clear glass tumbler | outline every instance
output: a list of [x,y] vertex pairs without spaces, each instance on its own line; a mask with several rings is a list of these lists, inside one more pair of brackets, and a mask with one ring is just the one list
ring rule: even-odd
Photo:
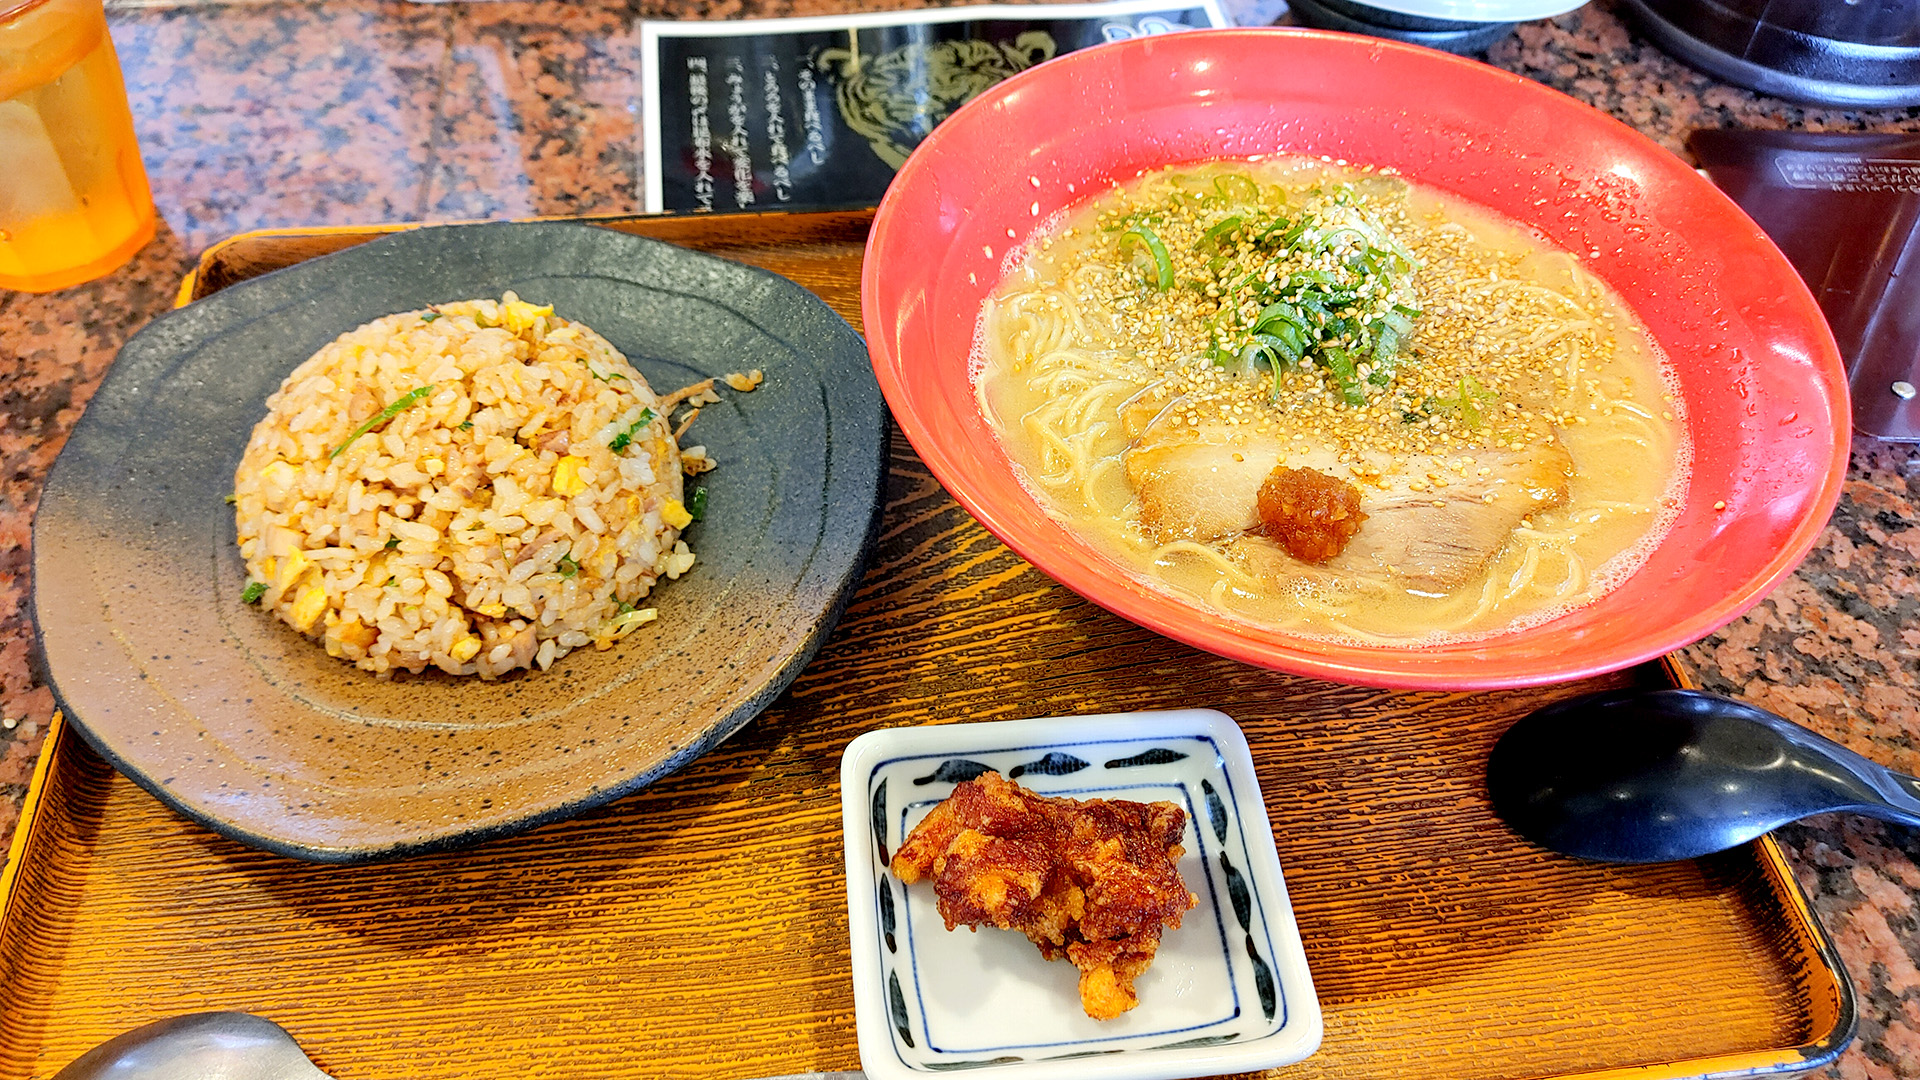
[[103,0],[0,0],[0,288],[42,292],[68,287],[105,274],[125,262],[155,234],[155,214],[118,62],[106,24]]

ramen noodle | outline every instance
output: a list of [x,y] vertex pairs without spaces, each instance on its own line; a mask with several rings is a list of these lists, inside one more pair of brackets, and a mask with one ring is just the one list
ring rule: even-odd
[[1231,618],[1319,637],[1365,643],[1458,640],[1532,625],[1595,599],[1633,571],[1670,526],[1686,486],[1690,453],[1678,396],[1655,343],[1627,307],[1574,257],[1487,210],[1393,175],[1332,162],[1291,158],[1174,169],[1145,176],[1069,212],[1009,259],[1009,273],[983,308],[974,354],[978,401],[1032,492],[1058,519],[1152,587],[1187,597]]

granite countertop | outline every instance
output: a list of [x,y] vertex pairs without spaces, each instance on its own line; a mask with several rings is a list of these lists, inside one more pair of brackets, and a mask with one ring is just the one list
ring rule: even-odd
[[[226,4],[113,0],[110,18],[162,220],[158,237],[124,269],[89,285],[45,296],[0,292],[0,650],[0,837],[10,834],[53,708],[39,678],[28,609],[31,522],[43,477],[121,343],[172,302],[179,280],[203,248],[227,235],[259,227],[638,211],[640,169],[638,19],[812,15],[850,8],[837,0],[532,0],[417,5],[396,0],[263,0]],[[1842,503],[1802,568],[1750,613],[1683,654],[1704,687],[1751,699],[1910,774],[1920,765],[1920,449],[1856,440]],[[1818,818],[1776,833],[1859,989],[1860,1036],[1823,1075],[1838,1078],[1920,1077],[1920,833],[1856,818]],[[1517,29],[1487,59],[1607,111],[1679,154],[1692,128],[1745,127],[1920,132],[1920,111],[1806,108],[1732,88],[1674,61],[1628,27],[1607,0]],[[1271,0],[1245,0],[1234,9],[1242,21],[1270,21],[1282,10]],[[905,0],[881,0],[864,8],[915,6]]]

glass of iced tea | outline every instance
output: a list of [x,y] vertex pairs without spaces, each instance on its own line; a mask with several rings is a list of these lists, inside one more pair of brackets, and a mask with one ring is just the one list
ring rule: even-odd
[[0,288],[45,292],[84,282],[122,265],[153,236],[156,218],[120,70],[105,19],[103,0],[0,0]]

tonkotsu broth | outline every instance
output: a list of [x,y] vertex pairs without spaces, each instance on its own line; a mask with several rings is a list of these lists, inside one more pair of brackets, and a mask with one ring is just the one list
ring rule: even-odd
[[[1447,640],[1486,635],[1542,621],[1603,594],[1637,567],[1671,524],[1686,485],[1691,455],[1678,397],[1652,339],[1627,307],[1573,257],[1481,207],[1402,179],[1320,160],[1288,158],[1173,168],[1117,188],[1072,211],[1021,251],[983,310],[974,351],[978,400],[1029,488],[1060,521],[1149,584],[1242,620],[1314,636],[1362,642]],[[1344,480],[1372,511],[1341,555],[1322,566],[1294,558],[1245,521],[1248,478],[1280,465]],[[1331,325],[1343,331],[1295,358],[1291,349]],[[1473,525],[1420,540],[1419,529],[1458,520]],[[1445,550],[1433,570],[1410,553]],[[1308,310],[1322,300],[1334,322]]]

